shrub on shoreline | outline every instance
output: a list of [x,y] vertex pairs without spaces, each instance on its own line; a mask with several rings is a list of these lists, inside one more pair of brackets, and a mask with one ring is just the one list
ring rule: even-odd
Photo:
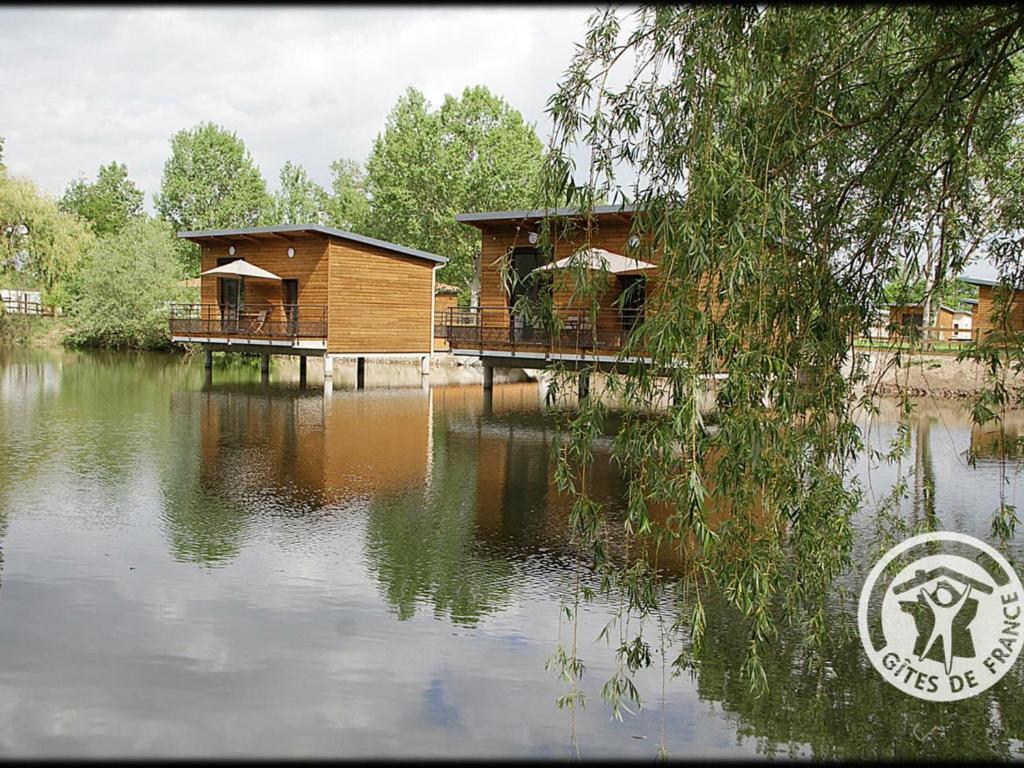
[[86,255],[85,261],[71,288],[71,300],[68,307],[69,329],[65,342],[72,346],[124,349],[158,349],[170,346],[167,329],[168,306],[170,302],[188,298],[188,291],[179,284],[184,275],[176,254],[176,244],[169,225],[154,219],[141,219],[132,222],[119,232],[98,238]]

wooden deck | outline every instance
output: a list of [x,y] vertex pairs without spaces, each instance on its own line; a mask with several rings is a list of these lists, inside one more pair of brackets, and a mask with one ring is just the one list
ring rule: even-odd
[[326,349],[327,327],[327,306],[269,304],[229,307],[216,304],[171,304],[169,327],[172,341],[178,342],[225,345],[240,345]]
[[457,355],[470,355],[484,357],[517,357],[543,359],[549,361],[560,359],[604,358],[611,360],[620,353],[636,324],[642,321],[642,315],[636,312],[602,311],[592,318],[582,310],[560,309],[544,323],[531,323],[511,314],[507,307],[451,308],[443,313],[442,328],[452,352]]

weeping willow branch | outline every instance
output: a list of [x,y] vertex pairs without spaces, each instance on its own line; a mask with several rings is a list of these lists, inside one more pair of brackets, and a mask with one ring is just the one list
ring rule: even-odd
[[[938,228],[936,272],[955,275],[999,221],[1024,220],[1024,204],[1006,208],[1015,125],[1022,120],[1017,67],[1024,42],[1024,12],[1017,8],[660,7],[598,13],[547,107],[554,126],[544,171],[544,199],[566,201],[580,210],[586,247],[597,234],[592,207],[601,200],[630,201],[636,258],[659,264],[660,290],[648,297],[645,317],[620,352],[618,374],[605,382],[605,397],[587,397],[559,413],[563,435],[557,451],[557,486],[573,499],[572,532],[608,592],[622,600],[618,627],[638,627],[674,594],[675,630],[690,645],[676,660],[677,670],[698,660],[705,632],[704,596],[712,591],[742,617],[747,637],[742,673],[755,692],[768,686],[762,660],[782,621],[802,625],[812,645],[828,628],[827,600],[837,575],[850,566],[853,516],[862,504],[860,489],[851,479],[852,461],[864,448],[854,413],[872,402],[852,339],[870,325],[884,299],[883,286],[919,259],[933,221]],[[593,497],[588,479],[595,440],[606,427],[609,398],[628,405],[617,426],[613,455],[628,482],[621,510]],[[624,699],[640,705],[627,673],[650,662],[641,630],[620,639],[620,668],[605,689],[615,711]],[[582,268],[571,273],[573,300],[596,316],[603,275]],[[564,399],[579,371],[556,367],[551,396]],[[629,557],[611,557],[608,532],[613,524],[628,541]],[[670,553],[678,568],[651,568],[646,552]],[[891,456],[901,458],[908,442],[906,409]],[[549,253],[559,233],[545,222],[539,242]],[[531,311],[550,314],[551,301],[542,299]],[[585,181],[577,181],[578,158],[587,161]],[[597,375],[597,363],[584,361],[583,373]],[[1016,250],[1004,260],[1019,272]],[[642,352],[650,366],[627,362]]]

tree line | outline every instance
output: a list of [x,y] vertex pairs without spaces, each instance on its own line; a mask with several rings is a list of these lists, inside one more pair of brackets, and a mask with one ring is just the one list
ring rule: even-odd
[[288,161],[279,170],[277,191],[272,192],[241,136],[210,121],[174,133],[158,190],[153,197],[155,217],[144,212],[144,193],[130,177],[126,164],[113,161],[99,168],[94,179],[72,179],[58,200],[46,196],[28,179],[14,177],[3,167],[3,144],[0,138],[0,225],[3,235],[0,276],[3,287],[42,289],[47,302],[64,307],[70,319],[67,341],[78,344],[147,348],[166,344],[163,309],[168,301],[188,298],[181,281],[199,274],[199,247],[176,238],[177,231],[287,224],[320,224],[448,256],[449,262],[439,273],[439,280],[459,286],[467,298],[475,275],[476,233],[455,222],[454,215],[463,211],[537,206],[544,149],[535,129],[519,112],[484,86],[478,85],[446,97],[435,109],[418,89],[408,88],[391,110],[365,162],[345,157],[331,163],[329,187],[318,184],[301,164]]

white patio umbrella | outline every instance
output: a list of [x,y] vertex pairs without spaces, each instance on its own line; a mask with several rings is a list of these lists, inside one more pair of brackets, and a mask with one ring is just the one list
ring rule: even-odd
[[582,264],[586,268],[597,270],[604,269],[613,274],[633,274],[657,268],[654,264],[631,258],[601,248],[579,249],[573,254],[537,268],[533,271],[563,269]]
[[272,280],[281,282],[282,278],[273,273],[252,264],[242,259],[237,259],[229,263],[210,269],[201,273],[203,275],[237,276],[243,278]]
[[239,277],[241,281],[240,296],[244,296],[244,287],[246,278],[264,280],[279,281],[283,279],[269,271],[247,262],[242,259],[237,259],[229,263],[204,271],[200,275],[228,276]]

